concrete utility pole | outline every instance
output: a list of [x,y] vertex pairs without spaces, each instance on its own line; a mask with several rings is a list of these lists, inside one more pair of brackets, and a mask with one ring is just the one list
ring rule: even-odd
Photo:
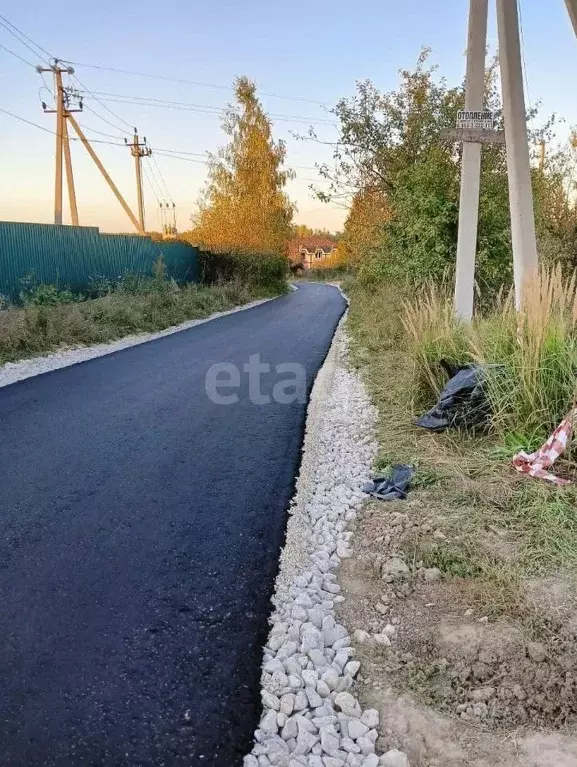
[[537,271],[538,265],[529,154],[525,101],[524,95],[517,0],[497,0],[497,14],[500,64],[506,140],[511,222],[516,306],[521,309],[524,283]]
[[37,67],[38,73],[52,72],[54,77],[54,95],[56,109],[48,110],[43,102],[44,113],[56,113],[56,140],[55,169],[54,224],[62,225],[62,188],[63,176],[62,172],[63,154],[65,159],[68,190],[72,225],[78,226],[78,216],[67,126],[66,121],[71,112],[82,111],[82,103],[80,98],[80,109],[70,109],[70,98],[78,98],[78,94],[63,87],[62,74],[73,74],[75,70],[71,67],[60,67],[58,59],[53,59],[54,63],[49,68]]
[[[456,315],[466,321],[471,321],[473,313],[475,266],[477,238],[482,147],[481,143],[464,142],[462,150],[462,162],[456,273],[454,302]],[[470,0],[465,99],[465,110],[482,110],[484,98],[488,8],[488,0]]]
[[146,146],[146,136],[143,140],[143,143],[139,143],[139,136],[135,127],[132,143],[130,145],[131,153],[135,160],[137,195],[139,216],[140,226],[143,232],[145,232],[145,217],[144,202],[142,180],[142,166],[141,168],[142,157],[150,156],[152,152],[150,148]]

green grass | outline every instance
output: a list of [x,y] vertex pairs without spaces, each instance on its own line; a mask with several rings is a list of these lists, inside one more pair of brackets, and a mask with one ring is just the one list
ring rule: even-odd
[[237,280],[210,285],[189,284],[181,287],[160,275],[154,278],[137,277],[132,275],[126,277],[105,295],[97,298],[87,299],[58,291],[51,286],[41,286],[28,294],[23,307],[10,307],[0,311],[0,364],[52,351],[63,346],[73,347],[111,341],[134,333],[158,331],[191,319],[199,319],[216,312],[223,311],[259,298],[271,297],[286,290],[286,284],[253,285]]
[[[350,281],[344,286],[350,300],[348,328],[352,338],[352,361],[360,370],[378,412],[377,437],[381,447],[375,468],[379,473],[396,463],[412,463],[418,472],[407,502],[410,516],[421,523],[430,523],[429,533],[418,527],[404,540],[403,547],[409,560],[440,568],[477,607],[488,615],[508,614],[530,622],[534,619],[523,598],[526,580],[577,568],[577,487],[558,489],[534,479],[518,475],[511,466],[512,455],[520,449],[532,450],[540,445],[544,428],[541,416],[533,421],[527,418],[519,430],[510,428],[505,421],[490,435],[473,435],[455,430],[436,435],[414,426],[414,419],[434,397],[432,382],[427,380],[423,391],[416,388],[423,385],[422,358],[418,359],[401,321],[402,298],[396,288]],[[436,331],[423,322],[428,350],[435,348],[445,353],[451,342],[442,341],[444,327],[449,335],[451,324],[437,323]],[[525,384],[510,380],[509,385],[525,403],[540,384],[535,377]],[[496,336],[504,331],[495,324],[491,342],[502,347]],[[549,420],[555,420],[567,405],[563,402]],[[432,533],[438,529],[445,537],[436,539]],[[548,386],[555,387],[555,372]],[[511,329],[506,337],[511,341]]]

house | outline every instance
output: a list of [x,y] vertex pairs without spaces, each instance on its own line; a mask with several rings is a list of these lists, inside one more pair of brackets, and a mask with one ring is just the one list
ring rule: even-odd
[[310,236],[294,239],[289,244],[289,257],[292,264],[295,265],[302,264],[305,269],[309,269],[313,268],[324,259],[335,254],[337,247],[336,243],[325,237],[319,236]]

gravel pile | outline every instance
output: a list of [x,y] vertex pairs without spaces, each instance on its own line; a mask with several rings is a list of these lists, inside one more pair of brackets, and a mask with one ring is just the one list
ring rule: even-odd
[[244,758],[244,767],[299,767],[378,767],[408,767],[405,754],[393,751],[380,757],[374,753],[380,714],[375,709],[363,710],[350,689],[361,664],[354,657],[348,630],[335,621],[335,604],[344,600],[334,573],[341,560],[351,556],[351,532],[346,531],[348,524],[354,521],[366,495],[359,489],[369,474],[377,447],[372,434],[376,414],[358,376],[347,367],[347,337],[341,321],[327,359],[316,380],[309,406],[302,465],[290,511],[286,543],[283,551],[273,601],[276,610],[271,618],[272,627],[264,652],[262,687],[263,712],[252,753]]
[[190,320],[154,333],[145,333],[126,336],[116,341],[85,347],[65,349],[46,355],[23,360],[13,363],[6,363],[0,367],[0,388],[24,379],[83,362],[98,357],[182,331],[226,315],[251,308],[275,299],[261,299],[231,310],[215,313],[205,319]]

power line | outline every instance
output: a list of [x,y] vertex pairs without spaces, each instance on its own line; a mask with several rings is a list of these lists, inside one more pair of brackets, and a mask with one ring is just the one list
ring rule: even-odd
[[[124,137],[117,134],[113,134],[95,129],[82,123],[80,124],[83,129],[93,133],[111,138],[119,139]],[[97,116],[100,116],[92,110],[91,111]],[[85,108],[88,108],[87,105],[84,105]]]
[[[49,58],[54,57],[48,51],[17,27],[4,16],[0,13],[0,19],[11,27],[19,33],[23,37],[31,43],[38,49],[41,51]],[[35,55],[39,55],[36,52]]]
[[[23,37],[32,42],[39,49],[43,51],[44,49],[33,41],[4,17],[0,13],[0,26],[4,27],[9,34],[10,34],[30,51],[35,56],[39,57],[45,63],[49,63],[43,56],[38,54],[37,50],[36,50],[24,40],[21,38]],[[9,28],[13,26],[13,29]],[[12,30],[16,30],[16,32]],[[49,58],[50,54],[48,54]]]
[[[199,87],[204,87],[234,92],[234,88],[230,86],[195,81],[187,79],[177,78],[149,73],[145,73],[137,71],[86,63],[69,61],[71,62],[65,62],[77,66],[90,68],[94,69],[147,78],[193,85]],[[324,102],[303,97],[286,96],[268,92],[261,91],[260,95],[267,97],[308,103],[325,106]]]
[[11,112],[11,111],[1,108],[0,107],[0,112],[12,117],[22,122],[30,125],[50,134],[55,135],[55,132],[45,127],[24,118]]
[[157,188],[155,184],[152,180],[147,167],[146,164],[143,164],[143,168],[145,177],[157,202],[161,205],[161,198],[159,197]]
[[30,62],[2,44],[0,44],[0,48],[1,48],[5,51],[21,61],[22,62],[35,69],[36,69],[36,65]]
[[[52,135],[56,135],[56,133],[48,128],[20,116],[10,111],[0,107],[0,112],[12,117],[17,120],[39,129]],[[93,139],[91,143],[95,143],[122,147],[125,147],[125,144],[116,142]],[[70,136],[69,141],[80,141],[79,137]]]
[[153,151],[152,160],[161,181],[167,193],[169,201],[173,203],[172,197],[169,190],[155,156]]
[[83,103],[83,108],[89,111],[101,120],[112,127],[124,134],[125,132],[123,128],[119,127],[114,123],[107,118],[102,115],[91,107],[85,103]]
[[[105,97],[97,100],[112,103],[128,104],[134,106],[152,107],[209,114],[217,116],[229,112],[227,108],[215,107],[208,105],[199,105],[187,102],[167,101],[143,97],[127,96],[119,94],[104,94],[100,93]],[[337,122],[320,119],[311,119],[295,116],[272,113],[268,115],[272,121],[296,122],[311,125],[319,125],[336,126]]]
[[[78,77],[74,74],[73,76],[76,81],[79,85],[97,101],[101,106],[118,120],[125,125],[131,130],[133,129],[133,126],[121,117],[108,107],[89,89],[82,83]],[[122,128],[117,128],[122,131]]]

